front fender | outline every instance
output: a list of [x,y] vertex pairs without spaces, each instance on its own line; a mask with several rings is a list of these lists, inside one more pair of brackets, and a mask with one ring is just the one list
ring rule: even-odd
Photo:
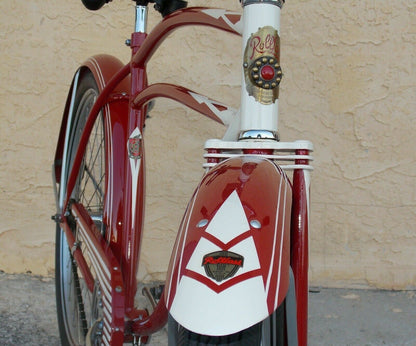
[[[62,118],[59,136],[55,153],[54,167],[56,180],[60,182],[64,142],[67,124],[72,95],[75,84],[77,74],[79,81],[85,73],[90,72],[93,74],[100,92],[101,92],[115,74],[124,67],[123,62],[112,56],[103,54],[91,57],[80,66],[74,77],[69,91],[67,97],[64,112]],[[114,94],[123,94],[128,95],[130,86],[130,76],[127,76],[114,90]],[[111,103],[109,107],[116,108],[118,103],[126,103],[122,100],[116,100]],[[108,108],[102,111],[107,112]]]
[[271,161],[248,156],[225,160],[207,173],[195,192],[189,204],[180,228],[170,263],[165,291],[165,303],[170,313],[177,322],[189,330],[200,334],[211,335],[223,335],[232,334],[249,327],[263,320],[273,312],[284,301],[289,285],[290,245],[291,185],[285,173]]

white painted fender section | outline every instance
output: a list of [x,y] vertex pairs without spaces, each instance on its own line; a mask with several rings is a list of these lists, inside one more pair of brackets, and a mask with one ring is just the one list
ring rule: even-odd
[[232,334],[247,328],[263,320],[273,312],[285,298],[289,283],[289,274],[291,187],[286,175],[278,166],[268,160],[245,156],[224,161],[206,174],[190,202],[180,228],[169,268],[165,293],[166,305],[174,319],[188,330],[205,335],[225,335]]

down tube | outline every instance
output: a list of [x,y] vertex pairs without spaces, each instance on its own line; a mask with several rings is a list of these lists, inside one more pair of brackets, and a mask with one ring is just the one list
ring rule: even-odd
[[[308,276],[309,256],[308,244],[309,212],[310,177],[309,171],[301,169],[295,169],[293,176],[293,186],[292,219],[291,250],[291,265],[294,273],[295,281],[297,308],[298,341],[300,346],[307,345],[308,300]],[[309,155],[309,150],[297,150],[296,155]],[[308,160],[296,160],[296,164],[308,164]]]

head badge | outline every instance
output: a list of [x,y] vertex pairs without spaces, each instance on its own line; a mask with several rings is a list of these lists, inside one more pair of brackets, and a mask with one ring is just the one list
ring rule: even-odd
[[261,28],[255,33],[251,35],[247,42],[244,54],[244,71],[246,87],[247,92],[259,102],[263,104],[273,104],[278,97],[279,91],[279,86],[282,76],[282,71],[280,65],[280,39],[276,29],[270,26],[266,26]]

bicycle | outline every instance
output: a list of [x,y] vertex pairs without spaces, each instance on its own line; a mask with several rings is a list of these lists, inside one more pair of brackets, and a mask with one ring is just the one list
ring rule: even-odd
[[[131,61],[126,65],[108,54],[91,57],[77,70],[68,93],[53,168],[53,176],[58,212],[53,218],[56,222],[56,281],[58,322],[62,343],[70,345],[121,345],[127,341],[135,345],[149,342],[149,337],[168,323],[169,345],[301,345],[307,344],[308,244],[309,197],[312,144],[308,141],[280,142],[278,132],[278,94],[282,73],[280,65],[280,13],[284,0],[242,0],[243,14],[210,8],[186,8],[187,3],[181,0],[136,0],[136,29],[128,43],[132,49]],[[152,312],[134,306],[138,283],[136,279],[144,214],[144,170],[145,159],[143,130],[151,102],[156,98],[170,98],[228,127],[223,139],[210,139],[205,144],[205,174],[191,198],[181,223],[169,266],[165,285],[144,291],[153,308]],[[173,30],[186,25],[203,25],[242,37],[243,47],[241,109],[237,111],[184,87],[164,83],[148,84],[145,66],[156,49]],[[146,34],[147,6],[152,2],[164,18],[150,33]],[[110,0],[82,0],[87,9],[97,10]]]

